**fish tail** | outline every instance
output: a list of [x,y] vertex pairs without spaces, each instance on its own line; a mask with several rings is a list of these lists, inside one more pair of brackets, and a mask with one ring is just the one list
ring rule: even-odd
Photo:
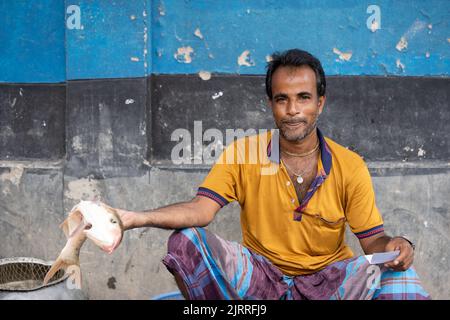
[[44,285],[47,285],[50,280],[60,269],[64,269],[65,270],[68,268],[69,264],[65,262],[62,258],[58,257],[56,261],[54,262],[49,270],[45,276],[43,282]]

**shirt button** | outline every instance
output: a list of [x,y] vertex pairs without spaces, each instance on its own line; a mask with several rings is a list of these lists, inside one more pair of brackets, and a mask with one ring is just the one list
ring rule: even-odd
[[295,199],[293,197],[291,200],[292,203],[295,203]]
[[291,182],[289,181],[287,181],[286,184],[288,186],[290,186]]

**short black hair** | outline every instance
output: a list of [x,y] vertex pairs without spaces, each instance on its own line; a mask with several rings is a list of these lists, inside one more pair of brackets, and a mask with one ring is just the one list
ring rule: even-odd
[[321,63],[318,59],[308,52],[298,49],[292,49],[282,52],[275,52],[272,56],[271,61],[267,63],[266,86],[266,92],[269,98],[272,99],[272,77],[274,73],[279,67],[283,66],[296,67],[300,67],[306,65],[310,67],[315,72],[316,76],[317,93],[319,97],[325,95],[326,89],[326,83],[325,74],[322,67]]

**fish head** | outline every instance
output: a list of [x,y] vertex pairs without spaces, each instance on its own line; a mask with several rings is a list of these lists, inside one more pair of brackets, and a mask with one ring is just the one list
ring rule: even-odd
[[116,210],[100,203],[95,203],[95,205],[91,205],[87,211],[88,214],[84,214],[84,218],[86,221],[86,227],[84,231],[88,237],[98,246],[107,253],[111,253],[118,247],[122,240],[124,231],[122,222]]

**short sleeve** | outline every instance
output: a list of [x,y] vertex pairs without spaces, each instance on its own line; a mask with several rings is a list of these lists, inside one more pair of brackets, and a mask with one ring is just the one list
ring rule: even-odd
[[[238,195],[240,188],[239,170],[240,170],[239,164],[235,160],[232,152],[236,152],[236,148],[235,143],[232,143],[224,150],[215,163],[204,180],[199,187],[197,193],[198,196],[205,196],[217,202],[222,207],[235,200],[239,201]],[[229,160],[230,154],[233,160]]]
[[346,194],[346,218],[352,231],[357,237],[359,239],[367,238],[379,233],[384,232],[383,221],[380,213],[376,205],[374,192],[371,178],[367,166],[364,164],[355,171],[351,180],[347,183]]

